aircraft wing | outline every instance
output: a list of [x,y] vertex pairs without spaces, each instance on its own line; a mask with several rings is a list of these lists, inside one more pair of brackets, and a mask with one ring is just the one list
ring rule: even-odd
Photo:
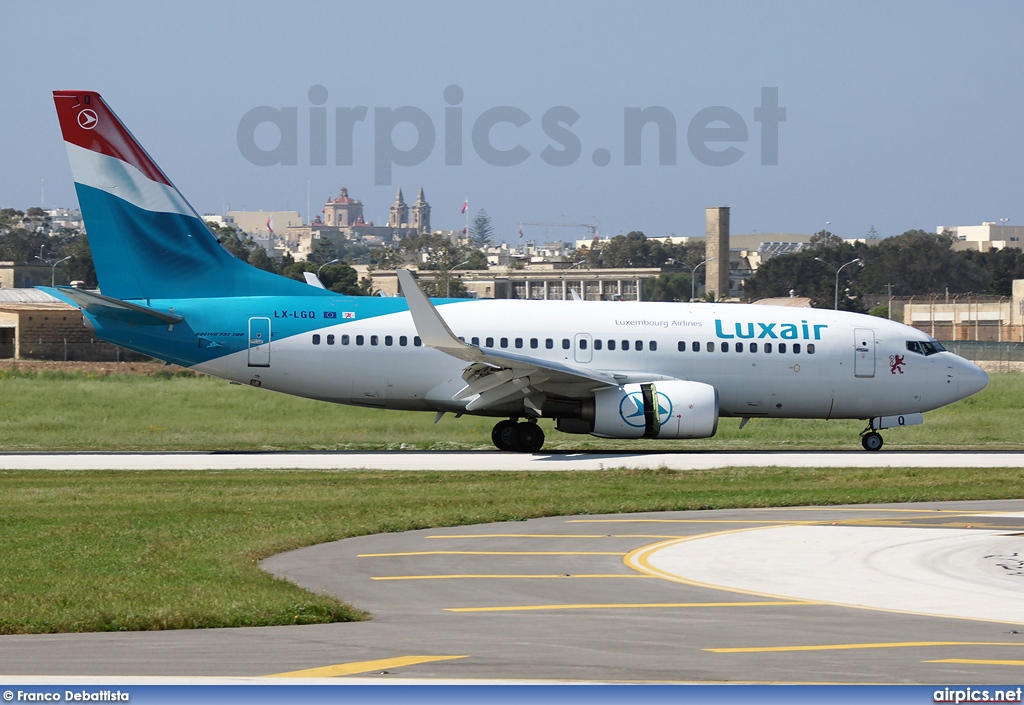
[[484,348],[464,342],[453,333],[436,308],[420,288],[411,272],[399,268],[397,274],[418,334],[425,345],[470,363],[464,370],[462,376],[467,385],[454,396],[454,400],[468,400],[466,411],[475,411],[519,397],[523,398],[527,407],[539,414],[545,395],[545,390],[553,385],[568,385],[591,384],[595,388],[621,385],[626,383],[670,379],[662,375],[643,373],[619,374],[598,370],[594,370],[489,348]]

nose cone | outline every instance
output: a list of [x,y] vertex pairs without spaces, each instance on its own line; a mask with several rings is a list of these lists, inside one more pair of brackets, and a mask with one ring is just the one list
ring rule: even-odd
[[958,372],[958,394],[959,398],[965,398],[974,394],[985,388],[989,382],[989,378],[986,372],[980,367],[972,362],[965,360],[960,360]]

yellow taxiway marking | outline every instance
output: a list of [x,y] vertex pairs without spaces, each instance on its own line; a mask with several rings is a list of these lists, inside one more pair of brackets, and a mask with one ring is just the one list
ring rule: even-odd
[[494,538],[518,538],[571,539],[577,538],[586,539],[625,538],[656,539],[666,539],[683,538],[687,536],[678,534],[666,535],[644,534],[603,534],[599,535],[577,534],[489,534],[457,535],[439,535],[427,536],[428,539],[471,539]]
[[466,658],[466,655],[433,656],[415,655],[409,656],[368,661],[354,662],[274,674],[264,677],[271,678],[326,678],[364,673],[432,662]]
[[[679,539],[662,541],[635,549],[626,554],[623,560],[626,565],[641,573],[658,577],[664,580],[690,586],[737,594],[780,600],[791,600],[795,598],[791,595],[783,595],[707,583],[695,580],[656,567],[649,562],[652,556],[663,549],[692,541],[747,532],[768,530],[779,527],[763,525],[698,534]],[[816,605],[866,610],[887,613],[926,616],[945,619],[966,619],[972,621],[1006,623],[998,620],[929,613],[828,601],[814,601]],[[811,525],[821,525],[823,522],[807,522]],[[909,511],[924,511],[922,510],[905,510]]]
[[654,576],[635,574],[447,574],[444,575],[381,576],[375,576],[370,579],[383,581],[394,580],[427,580],[450,579],[566,579],[605,578],[648,579]]
[[625,552],[575,551],[423,551],[421,552],[405,552],[370,554],[358,554],[357,557],[390,557],[413,556],[442,555],[545,555],[551,556],[574,555],[595,555],[624,556]]
[[818,603],[803,601],[773,601],[739,602],[681,603],[617,603],[530,605],[464,608],[445,608],[445,611],[458,612],[497,612],[520,611],[573,610],[596,609],[695,608],[741,607],[813,605]]
[[675,524],[679,523],[686,524],[746,524],[769,525],[794,525],[817,524],[822,523],[822,520],[808,521],[782,520],[752,520],[690,519],[595,519],[593,520],[567,520],[567,523],[670,523]]
[[508,578],[523,578],[532,580],[539,579],[594,578],[653,578],[649,575],[638,575],[634,573],[607,573],[579,574],[561,573],[557,575],[519,575],[513,574],[481,575],[463,574],[449,575],[398,575],[376,576],[370,580],[451,580],[474,579],[478,578],[486,580],[504,580]]
[[841,650],[901,648],[911,648],[945,646],[1024,646],[1024,643],[1016,642],[970,642],[948,641],[923,641],[918,642],[861,643],[857,644],[833,644],[766,647],[743,647],[703,649],[706,651],[716,653],[756,653],[779,652],[795,652]]
[[984,665],[997,665],[1020,666],[1024,666],[1024,660],[994,660],[972,659],[942,659],[940,660],[932,660],[922,662],[924,663],[944,663],[961,664]]

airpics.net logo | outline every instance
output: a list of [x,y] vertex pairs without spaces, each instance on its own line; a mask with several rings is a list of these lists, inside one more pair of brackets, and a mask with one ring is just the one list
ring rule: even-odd
[[[440,143],[446,167],[458,167],[467,162],[466,147],[480,162],[497,167],[516,167],[535,157],[551,167],[566,167],[577,163],[587,150],[594,166],[607,167],[614,162],[629,167],[642,165],[644,140],[656,140],[658,166],[676,166],[679,160],[678,131],[685,124],[686,149],[697,162],[714,168],[735,165],[756,149],[762,166],[779,165],[779,125],[786,121],[786,108],[779,106],[778,87],[761,87],[759,105],[740,111],[722,105],[701,108],[686,122],[664,106],[622,107],[621,135],[604,143],[622,145],[619,155],[604,146],[586,147],[572,128],[583,118],[577,110],[564,105],[550,107],[539,116],[539,136],[533,116],[516,106],[504,105],[492,107],[470,116],[461,106],[466,94],[459,85],[448,85],[442,94],[444,104],[440,132],[429,112],[417,106],[375,107],[362,106],[333,108],[333,124],[329,124],[328,90],[320,84],[308,89],[309,106],[303,109],[303,132],[308,133],[308,151],[300,148],[300,108],[257,106],[244,113],[237,126],[237,143],[242,156],[255,166],[297,166],[301,155],[309,166],[328,166],[328,135],[334,135],[333,166],[354,166],[355,140],[372,140],[375,185],[391,185],[394,167],[411,167],[426,163]],[[757,125],[757,146],[751,146],[749,118]],[[523,145],[545,140],[546,145],[535,153]]]

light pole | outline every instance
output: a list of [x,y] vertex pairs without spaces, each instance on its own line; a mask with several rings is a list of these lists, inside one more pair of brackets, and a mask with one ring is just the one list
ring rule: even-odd
[[691,274],[691,303],[695,297],[695,273],[698,268],[707,263],[711,261],[717,260],[717,257],[713,257],[709,259],[701,262],[692,269]]
[[324,267],[340,262],[341,260],[340,258],[336,258],[322,264],[317,271],[317,278],[319,281],[321,271]]
[[60,260],[51,263],[40,256],[35,257],[43,262],[43,263],[51,266],[51,287],[55,287],[55,270],[56,266],[72,258],[72,256],[68,256]]
[[[835,275],[834,306],[834,310],[838,310],[838,284],[839,274],[843,268],[851,264],[861,262],[861,258],[856,258],[842,265],[836,270]],[[831,263],[815,256],[815,260],[830,266],[835,266]]]
[[446,278],[446,298],[450,298],[450,288],[451,272],[460,267],[469,263],[469,259],[456,265],[450,268],[447,273]]

